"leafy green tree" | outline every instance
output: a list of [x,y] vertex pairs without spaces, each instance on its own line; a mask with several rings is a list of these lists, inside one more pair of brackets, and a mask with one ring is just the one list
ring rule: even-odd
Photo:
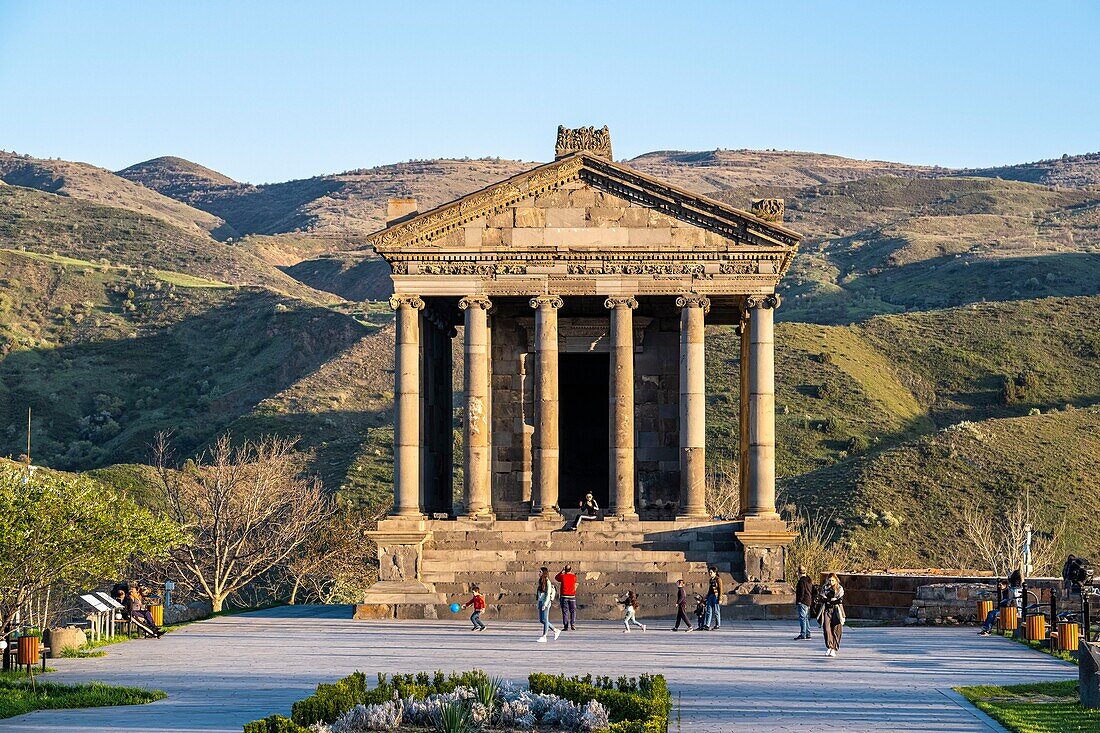
[[90,478],[39,470],[32,473],[11,463],[0,466],[0,623],[5,631],[10,629],[15,615],[33,595],[57,586],[91,587],[119,574],[131,559],[159,559],[184,538],[175,522],[157,516]]

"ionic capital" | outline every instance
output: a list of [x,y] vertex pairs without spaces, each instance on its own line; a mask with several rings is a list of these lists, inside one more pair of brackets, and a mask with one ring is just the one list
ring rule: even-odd
[[458,307],[464,311],[474,307],[487,311],[492,308],[492,302],[487,296],[481,295],[472,295],[461,298],[458,303]]
[[757,308],[778,309],[781,303],[781,298],[777,293],[765,295],[756,295],[748,296],[745,301],[745,309],[751,309]]
[[633,296],[610,296],[605,301],[604,306],[609,309],[624,308],[628,308],[632,310],[638,308],[638,302]]
[[389,299],[390,308],[396,311],[401,307],[407,307],[418,311],[425,308],[425,303],[420,296],[411,294],[393,294]]
[[684,308],[702,308],[705,313],[709,313],[711,302],[709,298],[703,295],[691,293],[678,297],[676,300],[677,307]]
[[531,308],[538,309],[542,307],[546,307],[554,309],[560,309],[564,304],[563,299],[555,295],[542,295],[531,298],[529,302]]

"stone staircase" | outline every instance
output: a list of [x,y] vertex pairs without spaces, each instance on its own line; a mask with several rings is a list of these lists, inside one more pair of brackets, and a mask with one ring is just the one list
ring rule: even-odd
[[[677,580],[683,577],[689,594],[706,592],[708,565],[717,565],[724,584],[723,618],[769,618],[790,616],[792,599],[786,594],[750,597],[736,592],[740,580],[732,572],[742,565],[742,552],[729,523],[707,522],[605,520],[583,524],[578,532],[562,532],[562,522],[532,519],[519,521],[480,521],[462,519],[426,522],[431,538],[423,546],[419,579],[437,593],[437,602],[424,609],[423,617],[452,618],[448,604],[469,599],[471,584],[478,583],[488,602],[487,618],[536,620],[535,589],[540,566],[549,567],[552,576],[569,563],[578,577],[578,619],[621,619],[623,609],[614,600],[632,589],[638,595],[640,619],[674,618]],[[689,616],[695,601],[689,600]]]

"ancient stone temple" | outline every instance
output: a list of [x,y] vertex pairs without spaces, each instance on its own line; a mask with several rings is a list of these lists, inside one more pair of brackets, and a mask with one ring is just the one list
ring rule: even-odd
[[[572,564],[582,579],[577,603],[588,618],[616,615],[612,596],[633,587],[650,609],[670,609],[676,578],[702,583],[708,563],[720,566],[733,604],[742,616],[762,616],[790,599],[783,575],[784,548],[791,536],[775,508],[773,318],[780,301],[774,290],[795,255],[800,236],[782,225],[782,200],[757,200],[747,212],[679,188],[612,161],[608,128],[559,129],[554,161],[423,213],[412,199],[390,200],[387,227],[369,240],[393,270],[395,330],[394,509],[371,536],[379,546],[380,575],[357,612],[362,616],[432,617],[478,582],[497,616],[534,617],[531,591],[539,565]],[[706,510],[704,342],[706,326],[728,327],[740,333],[740,471],[742,515],[734,521],[715,521]],[[560,531],[587,491],[605,508],[605,516],[574,533]],[[461,353],[461,377],[456,379],[453,353]]]

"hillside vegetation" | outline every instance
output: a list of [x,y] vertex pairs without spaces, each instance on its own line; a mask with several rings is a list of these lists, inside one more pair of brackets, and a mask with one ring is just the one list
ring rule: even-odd
[[10,185],[26,187],[111,207],[124,209],[162,220],[192,234],[213,235],[223,239],[236,233],[220,218],[187,205],[144,186],[135,184],[104,169],[86,164],[59,160],[43,160],[0,151],[0,180]]
[[260,288],[241,288],[158,270],[102,267],[76,260],[0,251],[4,274],[0,290],[0,453],[15,455],[23,451],[25,410],[32,407],[35,459],[63,469],[84,469],[120,462],[140,462],[148,459],[148,444],[155,431],[172,429],[182,450],[194,450],[264,400],[321,368],[373,330],[348,315]]
[[965,510],[969,508],[994,517],[1013,510],[1018,502],[1030,502],[1038,534],[1060,533],[1065,548],[1094,555],[1100,548],[1100,527],[1095,520],[1100,511],[1100,409],[1094,407],[1029,416],[960,423],[918,440],[786,480],[783,485],[783,498],[795,502],[805,513],[831,517],[855,559],[866,567],[960,567],[968,563]]
[[0,186],[0,248],[16,249],[93,261],[99,264],[160,268],[239,285],[261,285],[308,299],[333,300],[292,278],[245,249],[188,233],[157,218],[125,209],[97,204],[17,186]]

